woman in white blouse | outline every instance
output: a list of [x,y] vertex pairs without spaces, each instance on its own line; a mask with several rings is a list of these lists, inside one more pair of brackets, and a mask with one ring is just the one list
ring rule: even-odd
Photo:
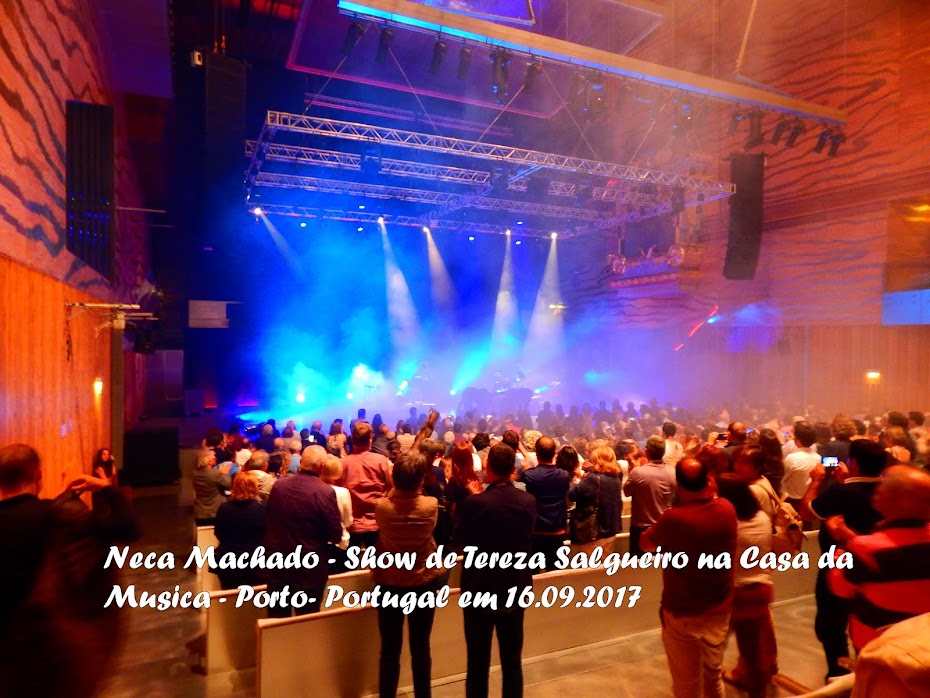
[[333,455],[328,455],[322,467],[320,475],[321,480],[331,486],[335,492],[342,524],[342,537],[338,547],[343,550],[347,549],[349,541],[349,528],[353,522],[351,499],[348,489],[334,484],[341,476],[343,472],[343,465],[339,458]]

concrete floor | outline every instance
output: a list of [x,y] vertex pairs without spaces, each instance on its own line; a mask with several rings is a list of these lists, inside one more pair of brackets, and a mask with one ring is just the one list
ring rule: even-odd
[[[128,613],[123,648],[113,672],[100,694],[108,698],[201,698],[247,698],[255,695],[255,670],[205,676],[202,667],[203,639],[203,614],[190,608],[169,610],[131,609]],[[524,665],[526,698],[562,698],[566,695],[597,695],[639,698],[660,698],[671,696],[670,679],[659,632],[655,631],[608,643],[536,659]],[[183,485],[135,490],[134,503],[143,526],[143,538],[133,549],[173,552],[182,564],[193,542],[189,487]],[[822,686],[825,667],[822,652],[812,630],[815,611],[813,596],[774,606],[774,611],[779,647],[779,663],[782,673],[810,688]],[[195,573],[177,568],[173,570],[125,570],[123,584],[135,583],[138,588],[150,590],[173,589],[177,583],[182,591],[194,588]],[[464,677],[434,686],[434,698],[458,697],[464,695]],[[499,671],[491,670],[491,695],[500,694]],[[735,665],[736,642],[729,642],[726,667]],[[182,460],[183,483],[189,480],[190,465]],[[772,687],[770,696],[792,695],[783,689]],[[743,694],[729,687],[727,696],[738,696]]]

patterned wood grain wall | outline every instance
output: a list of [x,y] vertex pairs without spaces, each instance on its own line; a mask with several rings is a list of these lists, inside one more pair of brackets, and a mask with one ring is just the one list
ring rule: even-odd
[[[116,117],[116,205],[139,208],[143,202],[130,158],[120,96],[112,91],[106,59],[107,37],[94,3],[89,0],[57,0],[53,3],[28,0],[0,1],[0,259],[2,298],[0,305],[0,333],[4,349],[0,361],[6,417],[0,427],[0,443],[17,440],[35,443],[42,449],[47,468],[89,468],[91,449],[100,445],[106,433],[100,416],[84,407],[84,396],[97,374],[109,378],[109,354],[97,356],[99,340],[81,333],[74,338],[76,357],[87,351],[96,359],[65,364],[62,345],[65,300],[126,300],[143,279],[148,265],[145,221],[138,214],[117,212],[116,274],[110,283],[65,249],[65,101],[72,99],[114,106]],[[126,421],[136,418],[142,406],[142,372],[138,358],[127,353]],[[83,438],[51,438],[66,416]],[[57,472],[45,484],[51,494],[59,484]],[[109,415],[105,395],[100,406],[101,415]]]
[[[608,237],[575,245],[571,257],[580,261],[566,277],[567,299],[577,317],[590,308],[610,319],[617,332],[640,328],[666,328],[657,334],[667,344],[665,331],[683,335],[715,305],[720,306],[724,325],[749,309],[759,327],[755,331],[784,338],[783,346],[794,346],[793,333],[807,332],[811,342],[805,371],[801,372],[790,354],[722,351],[720,346],[689,343],[669,361],[688,373],[680,386],[692,397],[721,394],[737,398],[744,385],[763,386],[763,394],[801,401],[805,385],[811,401],[820,393],[861,404],[864,397],[861,373],[865,364],[887,363],[885,386],[912,406],[930,407],[930,335],[925,328],[884,328],[880,326],[891,202],[907,197],[930,195],[930,50],[925,42],[930,26],[930,3],[889,0],[818,0],[801,4],[788,0],[759,2],[741,72],[744,77],[804,99],[848,110],[847,140],[835,158],[812,150],[822,129],[813,122],[794,148],[766,143],[765,220],[759,265],[754,281],[727,281],[721,277],[728,225],[726,202],[706,205],[701,232],[706,245],[697,286],[674,297],[642,289],[637,293],[606,288],[605,255],[615,250],[615,240]],[[636,57],[732,80],[750,6],[749,0],[675,0],[671,5],[671,20],[636,50]],[[703,153],[719,163],[712,175],[729,180],[728,152],[741,152],[747,134],[727,135],[733,109],[706,111],[699,140]],[[780,118],[767,114],[762,127],[769,136]],[[728,332],[723,326],[696,335],[693,341]]]
[[[109,342],[106,332],[96,336],[99,319],[88,313],[76,316],[70,323],[72,354],[70,362],[66,357],[66,324],[65,303],[70,302],[95,302],[94,297],[4,257],[0,257],[0,316],[2,323],[0,334],[0,444],[23,442],[34,446],[43,458],[44,494],[50,497],[60,492],[63,482],[90,468],[95,449],[109,444],[109,421],[108,379],[110,363]],[[95,396],[93,384],[97,376],[105,379],[103,396]]]

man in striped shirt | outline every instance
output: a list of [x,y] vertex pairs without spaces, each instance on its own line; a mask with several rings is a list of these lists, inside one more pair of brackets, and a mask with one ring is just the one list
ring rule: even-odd
[[837,596],[851,600],[850,633],[854,647],[858,652],[870,641],[879,636],[885,627],[914,616],[930,612],[930,494],[930,474],[911,466],[901,465],[888,468],[873,498],[873,506],[883,517],[874,534],[854,537],[844,548],[853,555],[852,568],[831,570],[828,579],[831,589]]

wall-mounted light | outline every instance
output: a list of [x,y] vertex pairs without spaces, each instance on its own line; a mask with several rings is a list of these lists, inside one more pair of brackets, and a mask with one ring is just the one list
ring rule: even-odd
[[880,382],[881,376],[881,372],[874,370],[868,370],[865,375],[866,379],[866,383],[870,385],[876,385]]
[[104,385],[102,377],[96,377],[93,383],[93,388],[95,396],[101,396],[103,392]]

